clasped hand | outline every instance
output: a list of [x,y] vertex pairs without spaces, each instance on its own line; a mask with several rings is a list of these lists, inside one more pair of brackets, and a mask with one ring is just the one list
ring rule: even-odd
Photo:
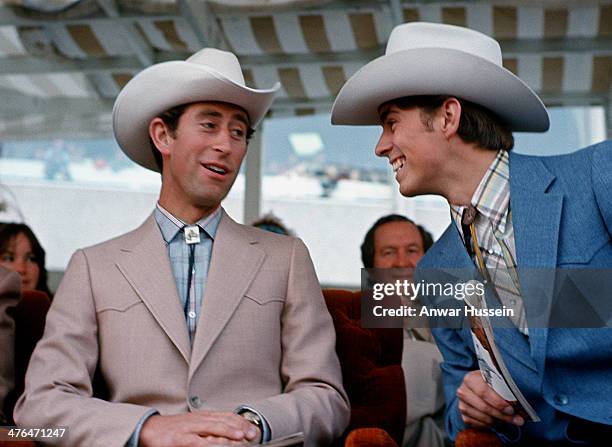
[[256,426],[244,418],[234,413],[224,412],[200,411],[196,412],[167,416],[155,415],[147,419],[141,430],[139,441],[139,446],[144,447],[205,447],[221,445],[235,445],[249,443],[260,439],[260,431]]

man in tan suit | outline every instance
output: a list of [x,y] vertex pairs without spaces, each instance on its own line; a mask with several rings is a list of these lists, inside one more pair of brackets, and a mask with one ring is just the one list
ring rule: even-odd
[[0,426],[8,423],[10,419],[10,414],[4,414],[5,398],[11,390],[14,384],[14,358],[15,336],[15,325],[9,310],[17,305],[20,295],[20,278],[17,273],[4,267],[0,266]]
[[[104,243],[75,252],[47,318],[46,332],[33,354],[26,378],[26,389],[14,412],[19,425],[69,426],[69,435],[62,443],[79,446],[199,446],[264,441],[303,431],[308,445],[325,445],[341,434],[348,422],[349,410],[335,351],[335,335],[307,249],[299,239],[276,235],[235,223],[220,206],[237,175],[246,152],[248,138],[267,111],[278,87],[260,91],[245,86],[238,60],[233,54],[206,48],[186,60],[157,64],[136,75],[122,90],[112,111],[115,136],[123,151],[139,165],[162,172],[162,187],[156,210],[139,229]],[[108,401],[92,397],[92,377],[97,367],[109,390]]]

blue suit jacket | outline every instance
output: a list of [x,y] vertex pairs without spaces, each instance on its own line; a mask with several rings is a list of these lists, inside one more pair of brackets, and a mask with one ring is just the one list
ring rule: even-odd
[[[565,440],[569,415],[605,424],[612,424],[612,329],[575,329],[532,327],[529,304],[540,305],[551,299],[554,279],[540,278],[536,288],[520,271],[526,268],[545,268],[552,272],[558,267],[611,269],[612,265],[612,142],[607,141],[568,155],[548,157],[527,156],[510,153],[510,174],[511,206],[519,274],[530,330],[528,340],[513,328],[495,329],[496,342],[516,383],[542,419],[540,423],[528,423],[521,428],[509,431],[515,439],[540,438],[552,440]],[[466,373],[478,368],[469,329],[433,329],[434,335],[444,358],[442,366],[447,407],[446,426],[452,439],[465,427],[459,413],[456,392]],[[456,267],[475,270],[474,264],[467,254],[457,228],[453,222],[419,264],[416,273],[432,269]]]

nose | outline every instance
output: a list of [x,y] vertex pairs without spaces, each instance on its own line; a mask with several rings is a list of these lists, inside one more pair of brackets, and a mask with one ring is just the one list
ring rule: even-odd
[[394,268],[409,268],[413,269],[416,267],[416,263],[414,261],[413,257],[405,253],[399,253],[395,259],[393,265]]
[[383,130],[375,148],[375,154],[380,157],[387,157],[392,148],[392,143],[391,134],[387,130]]
[[213,144],[213,149],[219,152],[229,152],[231,148],[232,144],[232,140],[231,131],[228,129],[223,129],[216,133],[216,137]]
[[21,275],[25,275],[26,271],[26,261],[22,260],[15,260],[13,264],[13,268],[15,271]]

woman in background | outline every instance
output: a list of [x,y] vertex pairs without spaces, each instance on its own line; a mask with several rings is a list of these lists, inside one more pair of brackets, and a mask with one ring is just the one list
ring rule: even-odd
[[32,231],[26,224],[20,223],[0,223],[0,265],[15,271],[21,276],[21,286],[22,290],[36,290],[44,292],[51,298],[51,294],[47,284],[47,272],[45,268],[45,252],[38,240]]

